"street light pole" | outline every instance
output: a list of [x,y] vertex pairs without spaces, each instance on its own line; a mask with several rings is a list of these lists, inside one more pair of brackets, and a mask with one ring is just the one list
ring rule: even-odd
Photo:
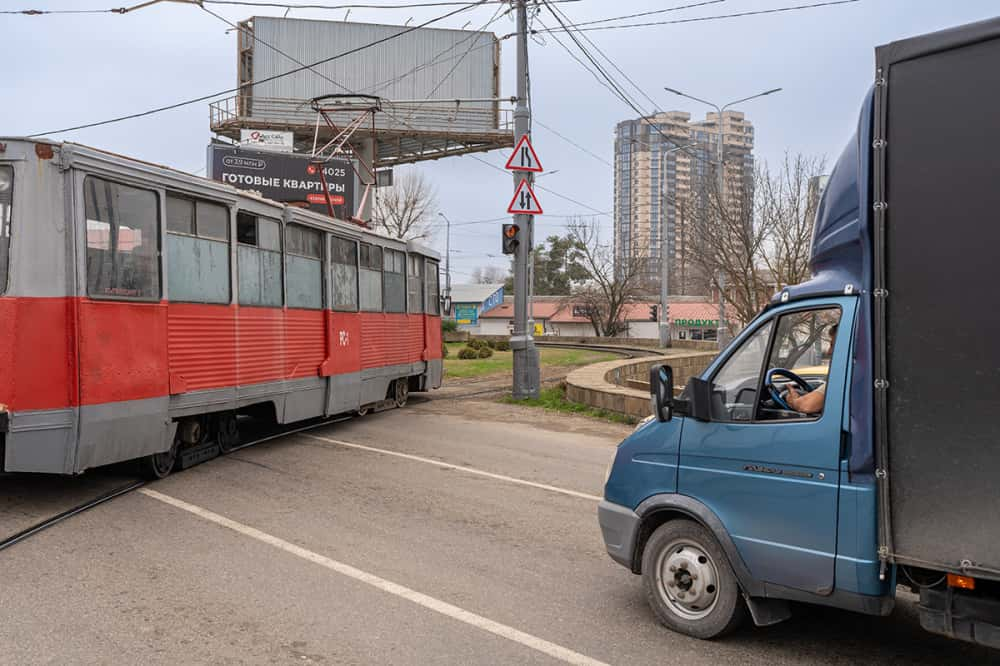
[[[663,87],[666,91],[707,105],[714,108],[718,113],[717,126],[717,162],[716,166],[719,210],[721,224],[722,207],[724,203],[724,143],[723,112],[728,108],[738,104],[781,91],[782,88],[771,89],[754,95],[733,101],[721,106],[705,100],[668,87]],[[725,292],[726,278],[724,269],[720,269],[717,278],[717,282],[719,289],[719,298],[717,340],[718,347],[722,349],[729,341],[729,333],[725,309]]]
[[444,219],[446,223],[446,266],[445,270],[446,274],[445,287],[445,297],[450,299],[451,293],[450,253],[450,220],[444,213],[440,212],[437,214]]

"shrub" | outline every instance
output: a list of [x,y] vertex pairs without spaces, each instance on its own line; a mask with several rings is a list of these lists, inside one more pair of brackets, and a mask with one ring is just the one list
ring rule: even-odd
[[467,342],[467,346],[473,349],[479,350],[488,345],[484,340],[473,338]]
[[458,325],[456,321],[452,319],[442,319],[441,324],[441,328],[442,332],[454,332],[458,330]]
[[446,343],[442,343],[442,358],[448,358],[450,352],[448,347]]
[[459,350],[458,355],[459,359],[467,360],[474,359],[479,357],[479,351],[469,346],[466,346]]
[[494,351],[487,346],[483,346],[485,347],[480,348],[478,352],[478,358],[489,358],[493,355]]
[[494,349],[499,352],[505,352],[510,351],[510,346],[509,341],[505,340],[500,340],[495,342]]

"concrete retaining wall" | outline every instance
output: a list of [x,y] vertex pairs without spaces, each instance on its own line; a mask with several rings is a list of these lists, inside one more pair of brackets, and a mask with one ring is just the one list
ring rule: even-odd
[[[570,344],[605,345],[614,345],[630,347],[642,347],[659,348],[659,343],[658,339],[621,337],[563,336],[546,335],[535,338],[536,342],[553,342]],[[671,342],[674,349],[709,351],[717,351],[717,346],[715,342],[683,340],[675,340]],[[509,335],[475,335],[474,337],[486,340],[509,340]]]
[[666,355],[639,359],[620,360],[598,363],[578,369],[569,374],[566,380],[566,395],[568,400],[638,418],[642,418],[651,414],[648,388],[644,390],[636,387],[647,381],[649,370],[653,365],[668,364],[674,369],[675,391],[684,386],[689,378],[702,372],[715,357],[716,353],[691,351],[673,351]]

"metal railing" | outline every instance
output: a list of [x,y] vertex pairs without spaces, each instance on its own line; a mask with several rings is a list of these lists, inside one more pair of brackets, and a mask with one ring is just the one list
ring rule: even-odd
[[[375,131],[414,132],[461,134],[510,134],[513,130],[513,113],[511,109],[501,109],[498,102],[462,101],[447,100],[415,102],[394,102],[382,99],[381,110],[374,114]],[[275,99],[239,95],[212,102],[209,107],[211,128],[217,131],[236,128],[241,125],[255,122],[312,129],[318,118],[309,100]],[[331,119],[339,125],[347,125],[358,115],[358,107],[346,103],[341,110],[328,112]]]

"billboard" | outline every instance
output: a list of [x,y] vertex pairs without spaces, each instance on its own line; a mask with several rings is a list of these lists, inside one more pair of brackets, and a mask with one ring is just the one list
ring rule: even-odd
[[[306,205],[310,209],[324,214],[328,213],[318,166],[311,164],[308,156],[254,150],[224,145],[213,144],[209,146],[207,172],[211,178],[242,190],[257,192],[262,196],[279,202]],[[355,174],[348,159],[332,159],[323,165],[324,172],[336,218],[346,219],[354,215]]]
[[[499,127],[496,101],[471,102],[456,110],[454,99],[490,100],[499,96],[500,42],[492,32],[435,28],[418,28],[341,21],[255,16],[251,20],[253,38],[241,35],[237,78],[247,106],[241,115],[264,121],[289,114],[282,102],[294,101],[307,122],[315,119],[310,107],[299,102],[332,93],[364,93],[395,101],[421,100],[415,108],[389,109],[378,118],[381,128],[415,131],[456,131],[456,115],[463,131],[494,131]],[[287,75],[296,62],[319,64]],[[425,103],[427,99],[442,101],[437,105]]]
[[240,132],[240,144],[252,149],[289,153],[293,153],[294,137],[293,132],[283,131],[256,130],[242,129]]

